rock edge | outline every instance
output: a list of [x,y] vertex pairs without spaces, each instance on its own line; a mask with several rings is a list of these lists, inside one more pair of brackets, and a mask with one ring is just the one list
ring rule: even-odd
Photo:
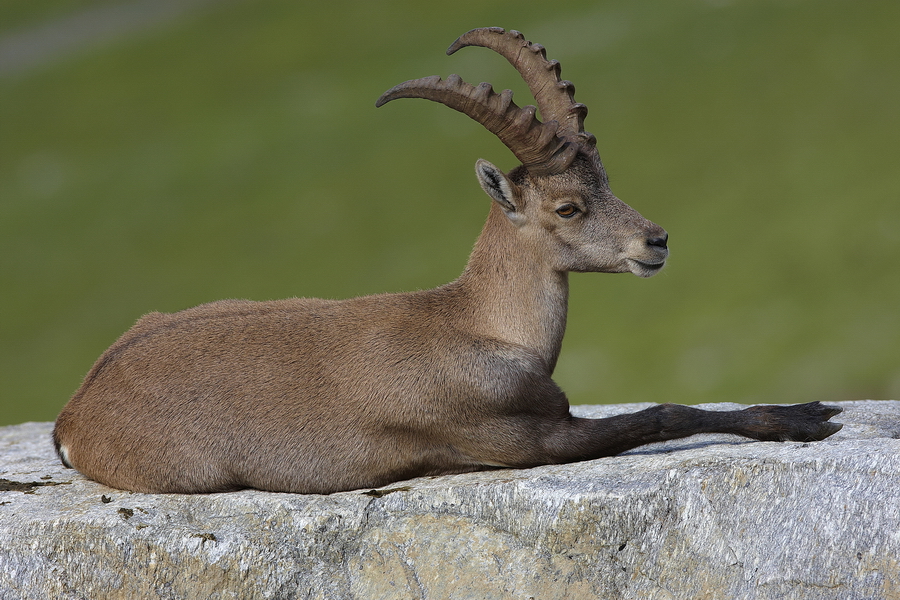
[[[58,464],[50,441],[51,423],[32,423],[0,428],[0,595],[1,599],[97,598],[484,598],[900,598],[900,401],[859,401],[842,403],[844,429],[822,443],[757,443],[726,435],[705,435],[642,447],[617,457],[564,465],[417,479],[381,488],[318,496],[249,491],[194,496],[136,494],[101,486]],[[650,404],[574,406],[580,416],[598,417],[638,410]],[[704,409],[729,410],[736,404],[703,405]]]

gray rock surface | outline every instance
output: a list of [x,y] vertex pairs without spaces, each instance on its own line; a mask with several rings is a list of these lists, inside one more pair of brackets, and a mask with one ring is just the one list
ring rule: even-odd
[[[245,492],[193,496],[131,494],[96,484],[57,463],[50,440],[51,423],[36,423],[0,428],[0,599],[24,598],[315,598],[330,599],[429,598],[634,598],[663,599],[706,598],[839,599],[900,598],[900,401],[843,402],[845,429],[822,443],[759,443],[725,435],[705,435],[641,448],[617,457],[574,464],[418,479],[391,485],[376,492],[365,490],[322,496]],[[582,416],[602,416],[637,410],[646,404],[575,407]],[[705,408],[730,410],[735,405],[717,404]]]

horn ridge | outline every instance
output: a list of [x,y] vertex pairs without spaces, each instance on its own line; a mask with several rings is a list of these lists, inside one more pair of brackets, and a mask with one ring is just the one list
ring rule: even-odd
[[535,106],[518,107],[512,99],[513,94],[510,89],[497,94],[489,83],[482,83],[477,86],[468,83],[455,74],[443,80],[437,75],[404,82],[385,92],[376,103],[376,108],[398,98],[420,98],[438,102],[465,114],[482,125],[501,140],[526,167],[537,173],[559,172],[568,166],[571,161],[564,139],[557,135],[558,122],[542,123],[535,117]]
[[[574,101],[575,87],[570,81],[560,79],[561,67],[559,61],[547,59],[544,46],[530,42],[520,32],[496,27],[472,29],[458,38],[447,50],[448,56],[467,46],[480,46],[493,50],[508,60],[522,77],[535,99],[537,106],[518,107],[512,99],[512,91],[495,92],[489,83],[471,85],[455,74],[443,80],[437,75],[404,82],[385,92],[376,102],[376,108],[398,98],[421,98],[438,102],[465,114],[482,125],[501,140],[530,172],[539,175],[559,173],[567,169],[581,150],[596,152],[594,136],[584,131],[583,122],[587,114],[587,106]],[[544,123],[536,117],[536,110],[540,110]]]
[[542,45],[528,41],[521,32],[514,30],[507,31],[500,27],[476,28],[462,35],[448,48],[447,53],[452,54],[462,48],[470,46],[481,46],[492,50],[503,56],[519,72],[535,99],[544,121],[557,120],[560,124],[560,134],[565,135],[583,132],[584,115],[577,113],[573,119],[570,113],[571,106],[577,104],[574,99],[574,85],[570,82],[561,79],[561,66],[559,61],[546,59],[546,48]]

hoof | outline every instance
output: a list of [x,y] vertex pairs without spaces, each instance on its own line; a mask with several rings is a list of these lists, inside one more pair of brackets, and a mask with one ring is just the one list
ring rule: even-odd
[[841,429],[844,425],[828,421],[833,417],[843,412],[842,408],[823,404],[817,401],[804,404],[785,406],[774,405],[758,406],[747,409],[756,413],[759,419],[754,437],[761,440],[772,441],[794,441],[807,442],[824,440]]

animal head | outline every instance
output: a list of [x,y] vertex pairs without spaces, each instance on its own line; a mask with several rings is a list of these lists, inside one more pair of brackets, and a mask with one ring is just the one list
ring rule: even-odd
[[[574,84],[561,79],[559,61],[547,60],[543,46],[526,41],[521,33],[497,28],[481,28],[470,31],[456,40],[446,52],[451,54],[466,46],[484,46],[505,57],[519,72],[534,96],[537,106],[518,107],[512,99],[511,90],[495,93],[489,82],[473,86],[454,74],[445,80],[435,76],[407,81],[385,92],[375,105],[379,106],[398,98],[421,98],[435,101],[466,114],[494,134],[513,152],[522,164],[506,174],[483,158],[476,163],[476,174],[483,189],[525,240],[558,271],[609,272],[630,272],[642,277],[652,276],[661,270],[668,255],[667,233],[612,194],[596,145],[596,138],[583,129],[588,107],[574,100]],[[543,123],[535,114],[539,110]]]

